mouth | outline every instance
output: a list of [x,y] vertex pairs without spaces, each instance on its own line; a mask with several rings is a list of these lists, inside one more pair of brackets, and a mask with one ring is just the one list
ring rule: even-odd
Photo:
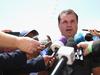
[[72,29],[66,29],[66,31],[72,31]]

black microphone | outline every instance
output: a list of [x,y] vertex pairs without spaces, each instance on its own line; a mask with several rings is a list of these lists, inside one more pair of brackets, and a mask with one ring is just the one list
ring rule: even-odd
[[[81,29],[84,31],[90,31],[87,29]],[[96,31],[100,33],[100,31],[99,32],[98,30]]]

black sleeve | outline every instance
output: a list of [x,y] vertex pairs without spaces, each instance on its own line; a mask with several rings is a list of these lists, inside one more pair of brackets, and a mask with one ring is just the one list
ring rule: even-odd
[[8,53],[6,52],[0,53],[0,69],[7,69],[16,68],[22,65],[22,64],[26,63],[27,59],[26,54],[20,51],[15,51],[13,52]]
[[40,56],[35,58],[34,58],[28,61],[27,64],[22,65],[22,67],[20,69],[21,73],[25,73],[38,72],[45,70],[46,67],[45,64],[44,60],[42,56]]
[[4,74],[8,74],[12,75],[16,73],[17,74],[22,74],[20,73],[24,74],[24,73],[39,72],[45,70],[46,66],[45,65],[44,58],[41,56],[36,57],[38,58],[33,58],[27,62],[26,56],[25,53],[24,53],[20,51],[14,51],[16,52],[5,53],[1,53],[0,56],[0,60],[1,58],[0,63],[0,69],[2,69]]
[[93,52],[92,51],[93,55],[98,56],[99,55],[100,57],[100,40],[96,40],[98,41],[94,41],[92,46],[92,50]]

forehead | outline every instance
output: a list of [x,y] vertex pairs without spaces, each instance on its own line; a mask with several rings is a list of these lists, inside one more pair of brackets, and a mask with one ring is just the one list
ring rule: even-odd
[[61,20],[66,19],[70,20],[71,19],[76,19],[76,15],[74,13],[66,14],[68,13],[64,13],[60,15],[60,18]]

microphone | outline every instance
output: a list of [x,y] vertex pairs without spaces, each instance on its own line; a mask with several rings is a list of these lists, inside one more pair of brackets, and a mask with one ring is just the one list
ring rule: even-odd
[[53,43],[52,44],[50,48],[54,51],[58,49],[62,46],[64,46],[67,42],[67,41],[66,37],[62,36],[58,41],[56,41]]
[[81,43],[79,42],[85,41],[85,37],[84,37],[83,33],[78,33],[74,36],[74,40],[76,44]]
[[70,37],[67,41],[66,46],[73,47],[77,46],[76,45],[76,44],[73,37]]
[[75,55],[74,48],[76,45],[76,43],[75,43],[73,38],[72,37],[68,39],[66,45],[67,46],[61,46],[58,51],[59,52],[57,52],[59,57],[61,58],[63,56],[67,57],[68,61],[67,62],[68,65],[72,65],[72,63],[73,63],[75,59],[75,57],[74,53]]
[[59,58],[63,58],[61,57],[64,56],[69,60],[66,62],[68,65],[72,65],[75,59],[75,54],[74,56],[75,52],[74,54],[74,48],[72,47],[65,46],[61,46],[58,51],[57,53]]
[[44,36],[35,36],[32,38],[38,41],[42,44],[45,45],[45,48],[50,47],[52,43],[51,37],[48,35]]
[[[87,29],[81,29],[84,31],[90,31]],[[100,33],[100,31],[99,32],[98,30],[96,31]]]
[[58,40],[60,41],[65,45],[67,42],[67,38],[64,36],[60,36],[62,37]]
[[45,45],[45,47],[40,53],[40,55],[43,55],[41,56],[46,55],[51,55],[52,53],[52,51],[50,47],[51,47],[52,43],[51,37],[48,35],[45,36],[41,35],[43,36],[38,36],[40,42],[44,45]]

